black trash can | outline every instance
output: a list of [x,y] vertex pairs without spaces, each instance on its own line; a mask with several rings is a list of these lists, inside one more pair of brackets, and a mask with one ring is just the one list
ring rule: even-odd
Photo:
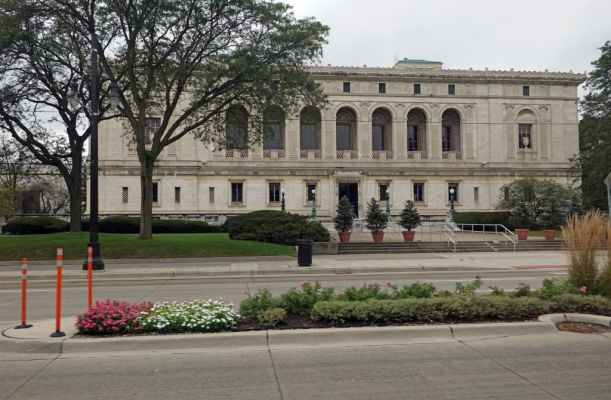
[[312,240],[306,239],[300,239],[297,241],[298,253],[298,265],[304,267],[311,266],[312,262]]

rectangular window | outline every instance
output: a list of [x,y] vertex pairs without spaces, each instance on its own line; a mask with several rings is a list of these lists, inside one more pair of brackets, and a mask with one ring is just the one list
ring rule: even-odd
[[442,145],[442,151],[451,151],[451,126],[443,126]]
[[145,119],[145,136],[144,140],[146,146],[152,143],[153,138],[155,134],[159,129],[161,124],[161,118],[156,118],[150,117]]
[[181,201],[181,187],[175,187],[174,190],[174,195],[175,203],[180,203]]
[[380,151],[385,149],[384,142],[384,126],[382,125],[373,125],[372,140],[373,138],[372,149],[375,151]]
[[306,185],[307,195],[307,201],[310,202],[314,201],[314,199],[316,195],[315,191],[317,186],[316,184],[308,184]]
[[235,182],[231,183],[231,203],[234,204],[242,204],[243,202],[243,183],[239,182]]
[[153,203],[157,203],[159,202],[158,189],[158,182],[153,182],[153,190],[152,199]]
[[122,202],[124,203],[128,203],[129,194],[128,189],[128,187],[122,187]]
[[209,203],[211,204],[215,202],[215,188],[213,187],[209,187]]
[[413,196],[414,202],[424,202],[424,183],[418,182],[420,183],[414,183],[413,186]]
[[343,82],[343,92],[346,93],[350,93],[351,89],[350,84],[350,82]]
[[414,94],[421,94],[421,84],[414,84],[413,86],[413,90]]
[[448,84],[448,94],[451,95],[455,95],[455,86],[454,84],[450,84],[449,86]]
[[[448,202],[458,202],[459,190],[459,184],[457,183],[448,183]],[[453,189],[453,194],[452,192]]]
[[318,148],[317,142],[316,125],[312,124],[301,124],[300,141],[300,150],[317,150]]
[[283,149],[282,127],[281,123],[270,123],[265,125],[265,134],[264,138],[263,149]]
[[519,132],[519,149],[532,149],[532,124],[519,124],[518,128]]
[[416,151],[419,149],[418,142],[418,126],[408,126],[408,151]]
[[382,201],[388,201],[389,199],[389,185],[387,184],[379,184],[379,200]]
[[524,86],[522,87],[523,95],[524,96],[529,96],[530,94],[530,90],[529,86]]
[[336,124],[336,150],[352,150],[351,135],[351,126],[346,124]]
[[479,204],[479,187],[474,187],[474,202],[476,205]]
[[277,182],[272,182],[274,183],[269,183],[268,197],[269,203],[275,203],[280,202],[281,184]]
[[386,92],[386,84],[384,83],[379,83],[378,88],[380,94],[385,94]]

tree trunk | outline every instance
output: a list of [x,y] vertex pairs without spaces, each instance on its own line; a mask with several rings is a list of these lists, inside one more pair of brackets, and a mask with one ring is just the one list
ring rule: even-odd
[[141,186],[141,209],[140,232],[139,239],[152,239],[152,215],[153,193],[153,180],[152,178],[154,161],[147,158],[144,162],[141,163],[141,172],[140,176]]
[[72,162],[73,164],[70,173],[69,179],[65,179],[68,189],[70,200],[70,232],[81,232],[81,221],[82,217],[81,202],[82,194],[81,190],[82,176],[82,158],[80,157],[73,157]]

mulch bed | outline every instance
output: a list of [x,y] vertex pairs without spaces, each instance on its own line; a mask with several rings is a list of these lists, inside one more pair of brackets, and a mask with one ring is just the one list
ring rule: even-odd
[[611,330],[610,328],[602,325],[588,323],[578,322],[562,322],[557,324],[557,328],[561,331],[568,332],[588,334],[599,334],[603,333],[610,332]]

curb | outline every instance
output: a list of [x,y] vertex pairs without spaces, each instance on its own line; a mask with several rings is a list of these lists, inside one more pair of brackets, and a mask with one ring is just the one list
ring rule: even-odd
[[0,350],[12,353],[46,353],[79,354],[106,352],[150,352],[191,349],[210,350],[244,348],[265,350],[271,348],[300,347],[361,346],[375,343],[394,344],[405,344],[460,341],[466,339],[470,340],[521,335],[549,334],[558,332],[553,322],[522,322],[518,323],[505,323],[405,326],[279,330],[237,332],[205,333],[99,338],[18,339],[8,336],[10,329],[5,330],[0,340]]
[[539,321],[551,322],[555,324],[563,322],[578,322],[594,324],[606,326],[611,328],[611,317],[601,316],[592,314],[572,313],[557,313],[555,314],[546,314],[539,317]]

